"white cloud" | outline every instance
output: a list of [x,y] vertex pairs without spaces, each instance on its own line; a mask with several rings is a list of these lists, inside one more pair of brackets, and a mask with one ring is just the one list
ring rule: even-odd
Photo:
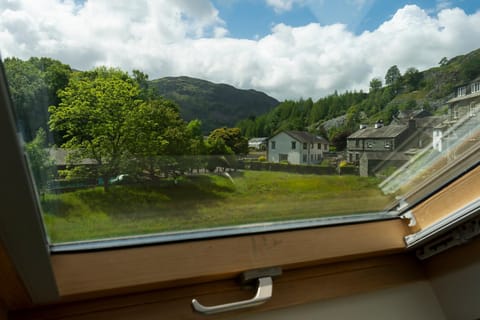
[[286,11],[290,11],[295,3],[301,3],[304,1],[300,0],[266,0],[267,5],[271,6],[275,11],[275,12],[280,13]]
[[449,0],[437,0],[436,3],[436,9],[437,11],[441,11],[441,10],[449,8],[453,6],[452,2]]
[[318,98],[337,90],[367,89],[369,81],[374,77],[383,78],[387,69],[396,63],[402,72],[411,66],[421,70],[435,65],[444,56],[450,58],[477,48],[480,41],[480,12],[468,16],[460,9],[443,9],[434,18],[416,6],[406,6],[375,30],[356,35],[340,24],[325,26],[315,23],[300,27],[293,27],[283,24],[273,26],[270,35],[253,40],[230,39],[225,23],[208,0],[146,0],[128,1],[90,0],[80,8],[72,1],[48,0],[19,0],[15,2],[0,0],[0,47],[3,56],[16,56],[22,58],[33,56],[49,56],[71,64],[74,68],[87,69],[103,64],[120,67],[126,70],[141,69],[149,74],[151,79],[163,76],[187,75],[246,88],[261,90],[279,99],[306,97]]

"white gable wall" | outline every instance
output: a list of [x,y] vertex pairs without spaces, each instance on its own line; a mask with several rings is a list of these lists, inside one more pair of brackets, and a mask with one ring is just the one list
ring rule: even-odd
[[[281,162],[280,155],[287,155],[288,158],[287,161],[292,164],[301,164],[301,154],[302,144],[290,136],[283,132],[280,133],[269,139],[268,146],[268,161],[276,163]],[[294,140],[296,143],[296,148],[292,150],[292,143]],[[273,150],[272,146],[273,142],[275,144],[275,148]]]
[[[307,143],[307,149],[304,149],[303,143],[295,139],[284,132],[281,132],[268,140],[268,161],[270,162],[277,163],[283,161],[287,161],[291,164],[317,164],[321,162],[323,158],[323,152],[328,151],[328,145],[321,143],[318,149],[319,143],[310,144],[312,143]],[[296,143],[295,149],[292,149],[292,142]],[[275,148],[272,148],[274,143]]]

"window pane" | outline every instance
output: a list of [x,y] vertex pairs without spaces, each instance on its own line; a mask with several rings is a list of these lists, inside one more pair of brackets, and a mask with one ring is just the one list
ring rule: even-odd
[[[477,5],[460,3],[457,11],[448,8],[430,9],[421,2],[411,5],[341,1],[338,8],[325,1],[317,4],[239,1],[226,4],[220,1],[206,1],[196,5],[166,0],[167,4],[75,2],[54,1],[42,11],[27,3],[0,5],[3,61],[16,114],[20,142],[24,145],[51,242],[60,242],[225,227],[264,223],[266,231],[271,223],[338,216],[393,212],[400,200],[420,199],[450,180],[457,169],[472,166],[472,161],[463,161],[479,149],[480,54],[475,41],[455,43],[472,31],[466,26],[441,20],[452,12],[478,26]],[[59,18],[54,25],[44,22]]]

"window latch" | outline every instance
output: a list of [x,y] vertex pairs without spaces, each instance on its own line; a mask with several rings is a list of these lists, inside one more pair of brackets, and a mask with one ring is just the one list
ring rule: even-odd
[[417,222],[415,216],[414,216],[412,211],[408,211],[399,217],[402,219],[406,219],[409,220],[408,226],[411,227],[412,227],[416,226]]
[[207,315],[230,311],[235,310],[257,306],[264,303],[272,297],[272,277],[281,274],[281,268],[269,268],[267,269],[263,269],[247,271],[242,274],[242,281],[246,282],[254,279],[258,279],[258,286],[257,291],[254,297],[250,299],[224,304],[213,306],[205,306],[203,305],[195,299],[192,300],[192,305],[195,311]]

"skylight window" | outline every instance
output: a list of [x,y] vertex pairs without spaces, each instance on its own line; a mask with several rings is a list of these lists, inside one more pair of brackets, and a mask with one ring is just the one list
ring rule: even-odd
[[[54,1],[40,13],[21,1],[18,6],[0,5],[0,25],[10,40],[2,42],[3,62],[14,108],[19,139],[25,150],[50,242],[59,243],[157,234],[170,239],[231,234],[321,225],[335,221],[352,222],[362,219],[382,219],[398,215],[399,200],[412,204],[454,178],[448,172],[463,172],[473,165],[462,160],[478,150],[480,132],[477,88],[480,75],[480,50],[471,44],[444,42],[445,33],[432,28],[432,19],[458,38],[472,30],[456,23],[457,18],[479,20],[467,3],[456,11],[445,9],[433,17],[429,8],[418,5],[374,4],[393,14],[375,18],[378,23],[363,27],[346,16],[334,18],[342,24],[330,24],[320,13],[319,6],[296,3],[279,7],[268,0],[261,11],[268,23],[258,23],[258,36],[240,33],[226,6],[208,1],[199,6],[171,1],[168,11],[154,3],[119,6],[90,0],[80,3]],[[29,17],[34,35],[25,41],[20,17]],[[64,12],[54,27],[44,25],[46,13]],[[249,1],[230,4],[238,9],[261,10]],[[94,19],[98,13],[111,19]],[[300,21],[288,24],[296,14]],[[424,49],[416,44],[430,42]]]

